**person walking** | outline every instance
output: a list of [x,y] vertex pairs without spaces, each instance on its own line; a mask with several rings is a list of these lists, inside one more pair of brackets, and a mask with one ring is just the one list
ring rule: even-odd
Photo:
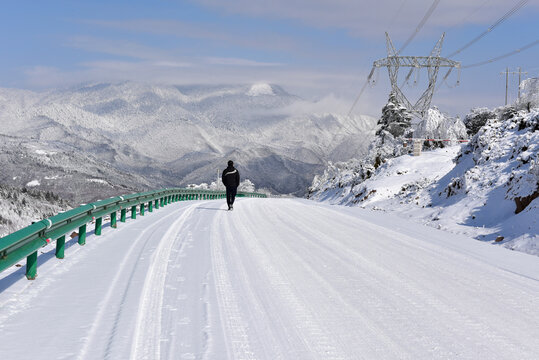
[[232,160],[228,160],[228,167],[223,171],[222,176],[222,181],[226,188],[226,196],[227,200],[228,210],[233,210],[233,205],[237,191],[237,189],[240,183],[240,178],[239,171],[235,168]]

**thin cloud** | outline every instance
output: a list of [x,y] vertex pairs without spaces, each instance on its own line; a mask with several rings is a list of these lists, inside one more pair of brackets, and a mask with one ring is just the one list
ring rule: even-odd
[[[405,38],[411,33],[431,3],[423,0],[407,0],[403,7],[401,0],[356,1],[342,0],[275,0],[271,1],[261,0],[231,0],[226,2],[219,0],[192,0],[195,2],[208,7],[236,14],[267,18],[267,17],[296,20],[314,27],[323,28],[333,27],[347,30],[351,34],[358,37],[379,38],[388,30],[395,34],[396,38]],[[440,3],[424,30],[427,33],[433,30],[440,31],[450,27],[474,24],[485,24],[499,17],[512,6],[505,0],[490,0],[485,5],[483,1],[453,0]],[[529,11],[537,12],[539,5],[536,1],[528,4]]]
[[167,35],[182,38],[198,39],[210,41],[216,44],[224,44],[253,49],[280,51],[291,51],[300,47],[302,43],[284,34],[279,34],[274,31],[268,32],[260,30],[247,32],[226,28],[210,23],[194,23],[182,21],[155,19],[111,20],[95,20],[87,19],[78,21],[81,23],[88,24],[105,28],[120,30],[136,33],[142,33],[160,35]]
[[208,57],[210,58],[206,58],[206,63],[214,65],[242,66],[257,67],[280,66],[284,65],[282,63],[264,62],[260,62],[246,59],[236,58]]
[[159,48],[151,47],[123,40],[105,39],[87,36],[75,36],[68,39],[65,45],[69,47],[75,48],[89,52],[101,53],[105,54],[130,57],[135,59],[152,60],[159,60],[166,59],[172,55],[168,52]]

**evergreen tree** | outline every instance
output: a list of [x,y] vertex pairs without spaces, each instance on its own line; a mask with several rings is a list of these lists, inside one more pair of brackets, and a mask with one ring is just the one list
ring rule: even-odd
[[380,127],[376,134],[381,135],[385,131],[389,132],[394,137],[404,136],[411,127],[412,116],[404,105],[400,104],[395,94],[391,92],[387,103],[382,110],[382,115],[378,123]]

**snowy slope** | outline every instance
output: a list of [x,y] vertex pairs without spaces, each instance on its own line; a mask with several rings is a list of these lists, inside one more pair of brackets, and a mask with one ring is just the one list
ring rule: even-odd
[[39,221],[57,214],[70,208],[67,203],[51,192],[43,192],[31,187],[19,189],[3,185],[0,185],[0,238],[29,225],[34,221]]
[[31,282],[23,279],[23,270],[14,268],[0,276],[0,327],[2,335],[1,359],[302,359],[534,359],[539,352],[537,299],[539,295],[539,263],[536,257],[481,243],[467,237],[424,227],[392,215],[356,208],[331,206],[303,200],[261,199],[240,199],[234,212],[225,212],[223,200],[176,203],[114,229],[105,228],[101,237],[89,236],[85,247],[79,247],[72,239],[63,261],[55,260],[51,245],[39,257],[38,279]]
[[310,190],[309,198],[341,204],[355,205],[396,213],[422,223],[475,237],[482,240],[499,244],[512,249],[539,255],[539,198],[539,168],[537,164],[539,156],[539,109],[518,112],[509,107],[486,113],[491,115],[467,145],[457,146],[425,152],[419,158],[406,155],[388,160],[366,178],[360,163],[356,161],[331,165],[324,174],[316,177]]
[[145,176],[155,186],[178,186],[211,181],[216,168],[221,168],[229,158],[234,158],[243,174],[259,187],[265,187],[279,193],[303,193],[317,171],[321,171],[328,160],[339,161],[363,154],[372,134],[373,119],[360,116],[348,117],[330,113],[316,113],[308,110],[316,105],[288,93],[277,85],[259,84],[240,86],[161,86],[127,82],[116,84],[99,84],[39,93],[0,88],[0,133],[47,147],[59,144],[107,162],[117,169]]
[[0,163],[2,167],[0,174],[0,184],[9,184],[20,189],[27,188],[51,192],[70,202],[73,207],[96,200],[150,188],[150,183],[147,179],[135,174],[130,174],[113,167],[107,163],[99,160],[92,154],[77,151],[71,147],[58,142],[42,142],[0,135]]

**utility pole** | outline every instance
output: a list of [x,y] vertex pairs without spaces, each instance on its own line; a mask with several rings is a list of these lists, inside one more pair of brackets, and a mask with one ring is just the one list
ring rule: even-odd
[[521,78],[522,74],[527,74],[527,72],[522,72],[521,67],[518,67],[518,72],[516,71],[509,71],[509,68],[507,67],[505,72],[499,73],[502,75],[506,74],[505,75],[506,80],[505,93],[505,105],[507,105],[508,101],[508,86],[509,74],[514,75],[518,74],[519,78],[518,85],[518,99],[520,99],[520,88]]
[[507,66],[506,70],[505,75],[506,73],[506,82],[505,99],[505,105],[507,105],[508,101],[508,81],[509,69]]

